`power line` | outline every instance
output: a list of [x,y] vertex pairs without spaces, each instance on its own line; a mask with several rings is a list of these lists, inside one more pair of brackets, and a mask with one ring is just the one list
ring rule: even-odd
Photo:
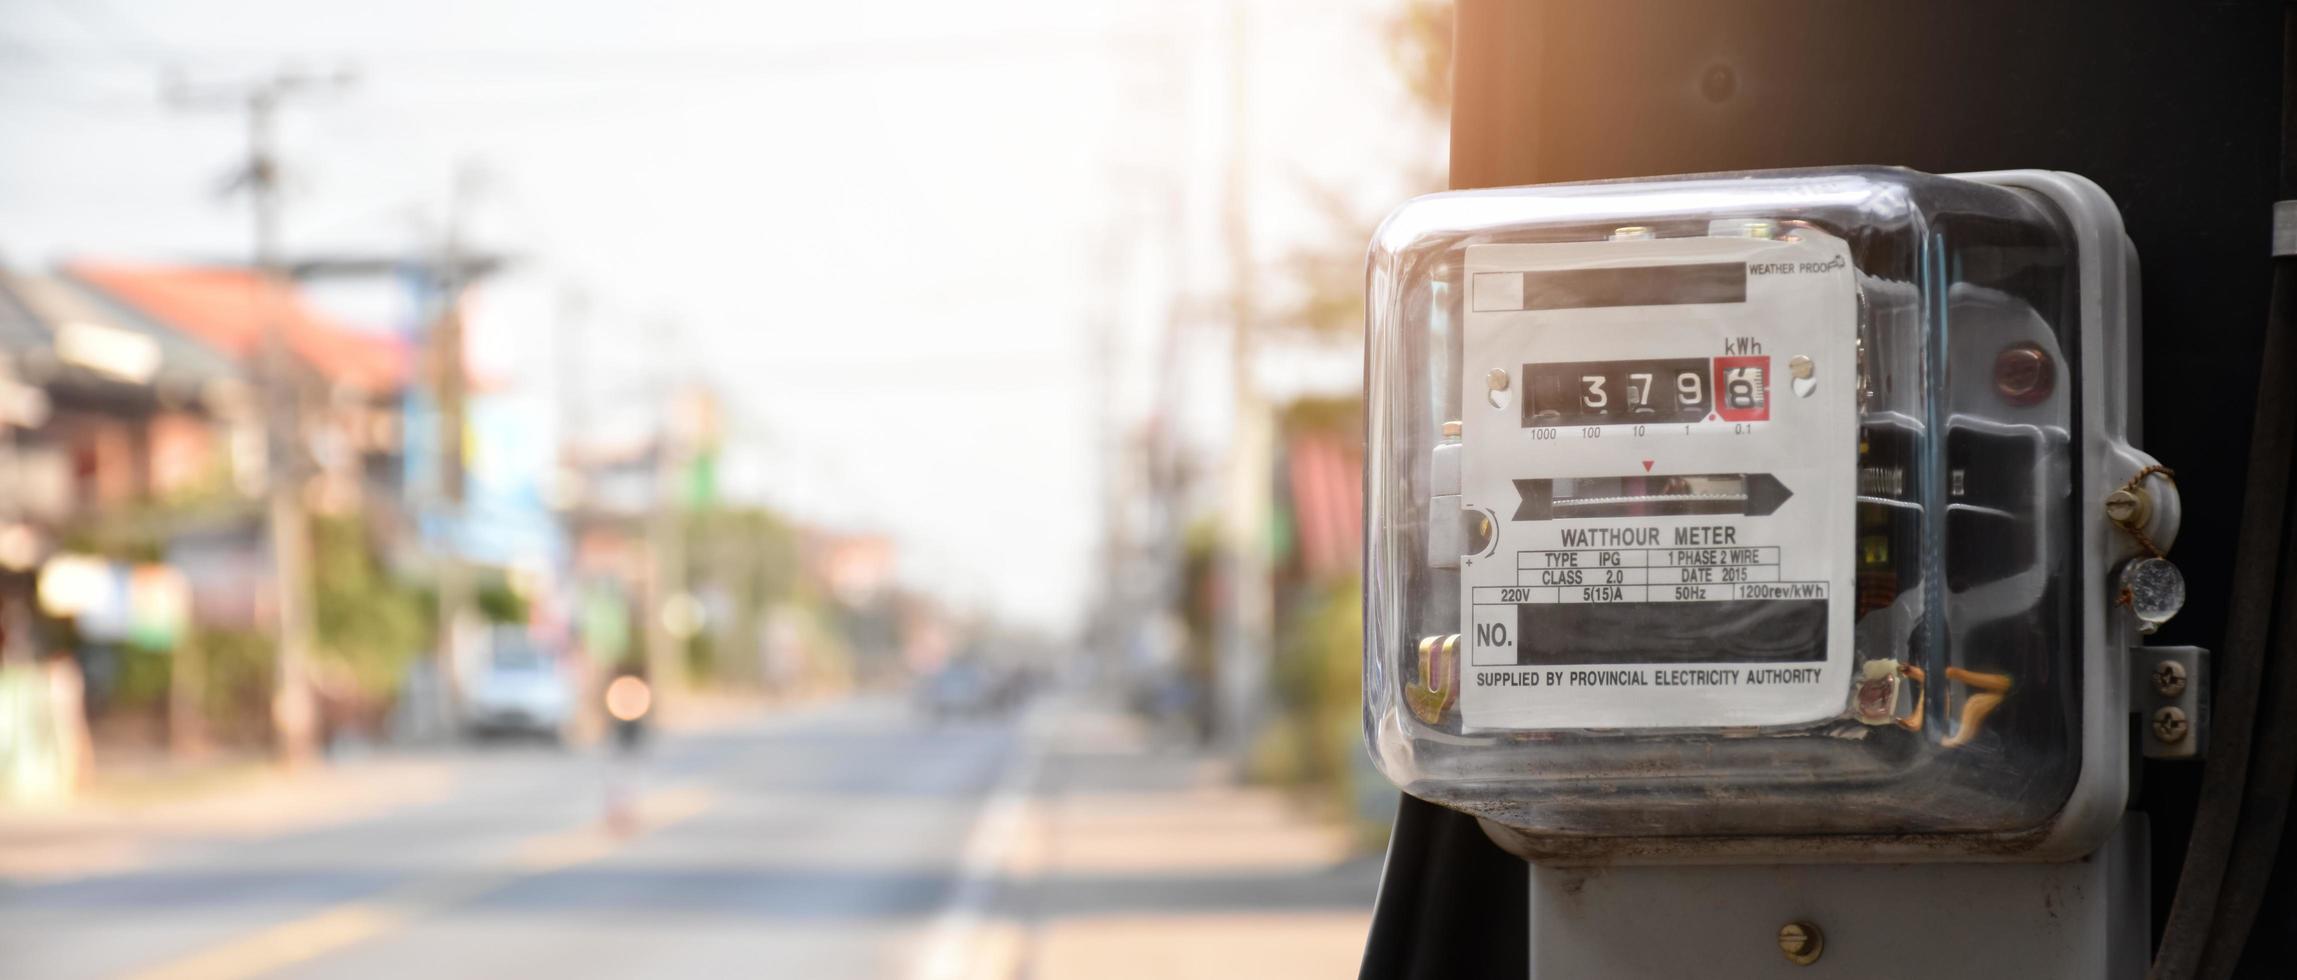
[[[147,50],[167,50],[168,46],[150,34],[120,18],[109,6],[96,0],[50,0],[50,6],[72,21],[82,32],[122,57],[131,57],[136,48]],[[123,46],[117,38],[125,35],[129,43]]]
[[74,109],[149,110],[152,105],[152,90],[130,87],[85,65],[61,60],[51,51],[0,36],[0,66],[0,71],[31,71],[42,72],[61,80],[72,80],[96,90],[100,100],[93,102],[54,98],[54,92],[43,93],[43,100]]
[[[860,42],[784,48],[702,45],[650,48],[559,50],[508,48],[370,48],[334,52],[329,60],[402,68],[519,75],[558,73],[589,78],[605,73],[687,76],[698,74],[781,75],[908,65],[1009,64],[1018,59],[1099,58],[1159,55],[1180,37],[1154,33],[1106,33]],[[20,35],[0,38],[0,43],[14,50],[38,49],[47,55],[85,63],[104,62],[147,68],[173,68],[187,65],[274,62],[293,55],[281,49],[249,47],[184,48],[145,43],[60,44]]]

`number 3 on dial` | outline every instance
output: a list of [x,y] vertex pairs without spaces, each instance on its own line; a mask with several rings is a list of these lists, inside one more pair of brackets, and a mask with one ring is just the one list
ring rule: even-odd
[[1581,377],[1584,388],[1582,399],[1582,407],[1587,410],[1594,411],[1606,409],[1608,405],[1608,395],[1604,388],[1604,384],[1607,379],[1605,375],[1585,375]]

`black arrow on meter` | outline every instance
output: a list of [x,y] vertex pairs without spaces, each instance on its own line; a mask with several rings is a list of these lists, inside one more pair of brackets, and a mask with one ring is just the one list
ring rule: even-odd
[[1745,516],[1767,516],[1775,513],[1794,493],[1773,475],[1766,473],[1745,474],[1744,511]]
[[[1520,502],[1512,517],[1515,521],[1626,516],[1769,516],[1794,494],[1771,473],[1751,473],[1571,480],[1572,490],[1558,497],[1554,478],[1512,480]],[[1662,492],[1629,493],[1628,486],[1649,486]]]
[[1515,521],[1535,521],[1549,519],[1552,515],[1553,502],[1552,479],[1517,479],[1512,481],[1519,496],[1519,505],[1511,519]]

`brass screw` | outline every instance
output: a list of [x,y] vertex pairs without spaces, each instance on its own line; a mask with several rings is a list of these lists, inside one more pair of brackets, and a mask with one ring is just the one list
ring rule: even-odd
[[1794,921],[1781,926],[1778,935],[1779,948],[1789,961],[1798,965],[1811,965],[1821,957],[1824,949],[1824,936],[1815,924],[1805,921]]
[[1487,374],[1487,387],[1494,391],[1505,391],[1511,386],[1511,377],[1506,368],[1493,368]]
[[2145,524],[2150,516],[2150,501],[2142,488],[2124,488],[2113,491],[2104,501],[2103,508],[2107,516],[2118,525],[2127,528],[2136,528]]
[[2186,715],[2179,707],[2169,706],[2157,710],[2152,717],[2152,729],[2158,740],[2166,744],[2173,744],[2183,741],[2190,731],[2190,725]]
[[2164,660],[2158,664],[2151,676],[2153,687],[2163,697],[2177,697],[2185,691],[2187,684],[2187,677],[2185,669],[2180,663],[2172,660]]
[[1791,376],[1796,379],[1808,379],[1813,376],[1815,369],[1813,360],[1805,355],[1795,355],[1789,362],[1789,371]]

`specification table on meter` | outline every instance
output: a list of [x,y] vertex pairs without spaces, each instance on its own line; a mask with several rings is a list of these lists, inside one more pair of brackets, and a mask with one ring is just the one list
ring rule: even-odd
[[[1790,628],[1812,635],[1806,653],[1824,653],[1823,632],[1830,587],[1827,581],[1783,580],[1779,546],[1567,549],[1517,552],[1516,586],[1479,586],[1472,588],[1470,617],[1479,636],[1495,639],[1474,645],[1469,660],[1476,667],[1565,662],[1698,662],[1731,660],[1722,641],[1685,645],[1680,638],[1712,627],[1692,610],[1744,609],[1736,621],[1741,628]],[[1589,631],[1627,631],[1649,641],[1611,659],[1588,660],[1584,642]],[[1803,654],[1786,658],[1766,645],[1765,656],[1773,660],[1810,659]],[[1650,612],[1621,617],[1639,604]]]
[[1788,582],[1781,579],[1778,546],[1583,549],[1518,552],[1516,586],[1475,586],[1472,601],[1476,605],[1630,602],[1720,601],[1775,598],[1809,599],[1826,597],[1826,582]]

